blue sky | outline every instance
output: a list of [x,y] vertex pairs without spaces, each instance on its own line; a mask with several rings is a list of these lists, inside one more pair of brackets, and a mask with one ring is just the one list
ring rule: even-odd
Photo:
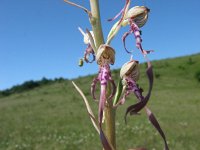
[[[86,46],[83,42],[82,36],[76,27],[79,27],[91,29],[87,16],[83,11],[68,5],[61,0],[33,0],[0,0],[0,90],[8,88],[14,85],[22,83],[27,80],[38,80],[44,77],[50,78],[61,77],[72,79],[78,77],[98,72],[96,63],[84,65],[82,68],[78,67],[78,61],[83,55]],[[140,5],[145,5],[151,9],[149,19],[147,23],[142,29],[143,47],[146,49],[153,49],[156,51],[148,56],[152,60],[188,55],[200,52],[200,0],[194,0],[132,0],[131,6]],[[114,16],[123,6],[125,0],[100,0],[100,5],[104,36],[106,37],[110,29],[114,22],[107,22],[106,20]],[[128,27],[121,30],[111,44],[116,49],[116,63],[111,68],[119,68],[122,64],[128,60],[130,56],[125,52],[121,41],[121,37],[125,31],[128,31]],[[130,36],[127,42],[129,48],[135,48],[135,43],[134,38]],[[89,9],[89,1],[83,0],[84,1],[76,0],[73,2],[79,2]],[[134,58],[142,62],[144,61],[139,52],[135,52]]]

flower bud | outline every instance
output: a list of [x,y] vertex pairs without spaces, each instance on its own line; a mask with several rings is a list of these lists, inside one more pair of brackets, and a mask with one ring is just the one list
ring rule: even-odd
[[[84,39],[83,40],[85,44],[89,44],[90,43],[89,36],[87,33],[84,35]],[[91,34],[94,39],[94,35],[93,31],[90,31]]]
[[115,61],[115,50],[113,48],[106,44],[102,44],[102,46],[101,44],[97,52],[96,58],[97,64],[101,65],[106,62],[106,63],[111,64],[113,65]]
[[142,6],[134,6],[136,7],[131,7],[133,8],[129,9],[126,15],[125,19],[122,24],[122,26],[126,26],[128,24],[128,20],[130,19],[134,19],[133,20],[138,26],[139,27],[145,26],[144,25],[146,22],[148,18],[148,14],[150,10],[151,9],[146,8],[148,7]]
[[138,61],[136,61],[132,60],[124,64],[121,68],[120,72],[120,76],[123,80],[124,77],[130,77],[135,81],[137,81],[139,78],[140,73],[139,70],[139,66]]
[[79,61],[79,64],[78,64],[81,68],[83,66],[84,62],[85,61],[81,58]]
[[[85,33],[79,26],[78,28],[79,30],[83,36],[83,41],[85,44],[89,44],[90,43],[90,39],[88,33]],[[91,34],[94,39],[94,35],[93,31],[90,31]]]

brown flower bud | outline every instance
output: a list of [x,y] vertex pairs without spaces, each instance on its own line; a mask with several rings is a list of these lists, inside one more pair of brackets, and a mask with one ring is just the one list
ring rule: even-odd
[[121,68],[120,72],[120,76],[123,80],[124,77],[130,77],[135,81],[137,81],[139,78],[140,73],[139,70],[139,66],[138,61],[136,61],[132,60],[124,64]]
[[106,62],[106,63],[111,64],[113,65],[115,61],[115,50],[113,48],[106,44],[102,44],[97,51],[96,59],[97,63],[97,64],[101,65]]

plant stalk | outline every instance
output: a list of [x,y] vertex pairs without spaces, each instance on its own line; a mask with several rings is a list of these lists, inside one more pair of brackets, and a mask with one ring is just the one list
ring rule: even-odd
[[[99,1],[97,0],[90,0],[91,12],[92,16],[90,17],[90,21],[92,26],[93,34],[94,32],[94,37],[97,49],[98,49],[100,45],[105,43],[104,40],[101,23],[100,13],[99,6]],[[116,144],[115,127],[115,109],[111,106],[113,106],[112,101],[107,101],[107,103],[104,111],[105,119],[105,133],[108,140],[111,145],[112,143],[113,148],[116,150]],[[107,99],[111,92],[111,88],[110,84],[108,84],[107,89]]]
[[116,142],[115,127],[115,117],[116,119],[115,112],[116,112],[114,108],[113,109],[113,105],[112,101],[109,101],[106,106],[104,111],[105,119],[105,133],[108,139],[109,143],[111,143],[114,149],[116,150]]
[[101,21],[99,7],[99,1],[97,0],[90,0],[91,11],[92,15],[90,18],[90,23],[91,21],[92,28],[94,35],[96,46],[98,50],[98,48],[99,46],[104,43],[104,39],[102,30]]

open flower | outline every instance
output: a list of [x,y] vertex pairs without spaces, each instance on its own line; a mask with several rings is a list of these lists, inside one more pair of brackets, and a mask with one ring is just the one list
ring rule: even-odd
[[144,50],[142,46],[142,43],[141,32],[140,28],[144,26],[148,19],[148,14],[150,11],[151,10],[144,6],[136,6],[129,9],[128,9],[130,4],[130,0],[126,0],[126,2],[124,8],[113,18],[108,20],[111,21],[115,19],[121,14],[122,14],[120,19],[114,24],[109,33],[107,39],[107,43],[109,44],[116,34],[117,34],[121,27],[129,25],[130,26],[130,30],[127,32],[125,32],[122,38],[125,50],[129,53],[131,53],[131,52],[127,50],[125,42],[126,39],[129,34],[133,33],[136,41],[136,47],[145,55],[153,51],[154,50]]
[[125,115],[125,120],[126,122],[126,117],[128,113],[131,115],[139,114],[138,113],[139,111],[144,108],[151,124],[155,127],[163,139],[164,141],[165,146],[165,150],[169,150],[166,140],[166,139],[165,135],[160,126],[155,116],[151,111],[146,105],[150,97],[153,84],[153,72],[152,67],[150,62],[148,62],[148,67],[146,72],[149,80],[149,89],[148,94],[144,97],[142,94],[143,91],[136,82],[138,81],[139,77],[139,65],[138,61],[132,60],[123,65],[120,71],[120,77],[122,78],[123,90],[123,98],[117,103],[115,107],[124,103],[126,99],[126,97],[132,93],[135,95],[138,101],[138,103],[132,105],[127,108]]
[[110,66],[108,65],[113,64],[114,64],[115,60],[115,52],[113,48],[108,45],[104,44],[101,44],[97,52],[96,59],[96,60],[99,65],[99,73],[97,77],[96,78],[95,77],[91,86],[91,93],[94,99],[96,99],[94,92],[95,92],[97,82],[100,82],[101,88],[99,103],[99,111],[98,116],[100,125],[101,125],[103,116],[103,112],[106,100],[106,86],[107,86],[108,82],[111,82],[112,86],[112,92],[108,99],[107,100],[109,100],[114,96],[116,89],[116,87],[114,81],[111,76]]
[[[87,46],[87,47],[84,53],[84,57],[81,59],[80,60],[80,65],[78,66],[82,66],[83,65],[83,61],[85,61],[87,63],[93,63],[91,62],[95,61],[95,52],[93,46],[92,48],[92,43],[91,43],[89,34],[93,37],[94,37],[94,35],[92,31],[90,31],[90,33],[84,33],[82,29],[80,27],[78,28],[81,33],[83,36],[83,41]],[[92,55],[92,60],[90,60],[90,55]]]
[[149,89],[147,95],[144,97],[142,94],[143,91],[136,82],[139,78],[139,62],[134,60],[131,60],[123,65],[120,71],[120,77],[122,78],[123,90],[123,98],[119,101],[117,105],[122,104],[125,102],[126,97],[132,93],[135,95],[138,101],[137,103],[132,105],[127,108],[126,114],[126,116],[129,112],[131,115],[136,114],[143,108],[145,107],[150,97],[153,85],[153,72],[152,67],[150,62],[148,62],[147,74],[149,81]]
[[[134,93],[137,98],[140,104],[144,99],[144,97],[142,95],[142,91],[143,91],[136,83],[136,82],[139,78],[139,65],[138,61],[132,60],[123,65],[120,71],[120,77],[122,78],[123,90],[123,98],[119,101],[117,105],[122,104],[125,102],[127,96],[131,94],[132,93]],[[137,107],[133,107],[128,113],[131,112],[138,113],[143,107],[138,108],[138,104]]]
[[122,38],[125,50],[129,53],[132,53],[127,50],[125,42],[126,39],[129,34],[133,33],[136,41],[136,47],[145,55],[153,51],[154,50],[144,50],[142,47],[142,43],[141,32],[140,27],[144,26],[148,18],[148,14],[150,10],[146,7],[142,6],[136,6],[132,8],[127,12],[127,13],[125,18],[122,23],[124,26],[129,24],[130,26],[130,30],[127,32],[125,32]]

